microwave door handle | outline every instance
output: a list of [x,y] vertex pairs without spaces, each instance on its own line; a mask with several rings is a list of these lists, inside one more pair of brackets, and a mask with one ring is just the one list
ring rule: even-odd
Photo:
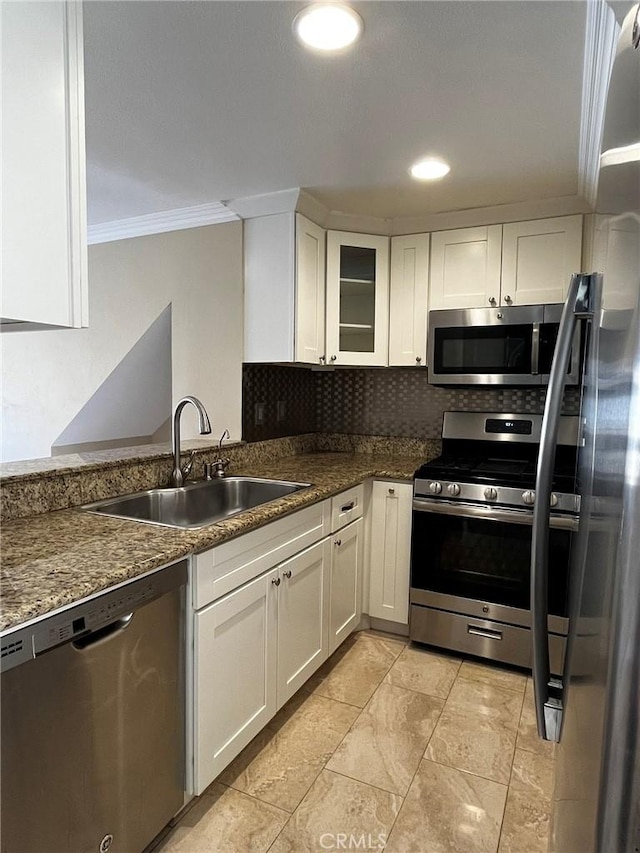
[[532,325],[531,361],[531,375],[539,375],[539,362],[540,340],[540,323],[535,321]]
[[533,657],[533,681],[538,735],[543,739],[558,741],[562,711],[561,703],[549,695],[550,668],[547,618],[548,614],[548,546],[550,519],[550,499],[559,425],[564,389],[574,336],[579,318],[592,317],[591,302],[595,276],[576,274],[571,279],[567,300],[562,313],[549,379],[541,431],[535,490],[536,496],[533,515],[531,555],[531,614]]

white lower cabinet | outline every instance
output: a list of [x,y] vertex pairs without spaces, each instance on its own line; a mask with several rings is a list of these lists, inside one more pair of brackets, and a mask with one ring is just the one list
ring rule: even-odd
[[277,615],[278,599],[276,582],[279,578],[279,570],[273,569],[209,605],[195,614],[194,639],[194,719],[195,764],[194,769],[195,793],[200,794],[273,716],[277,707],[276,683],[277,663]]
[[[193,624],[193,765],[194,793],[200,795],[351,632],[358,626],[361,614],[362,556],[362,517],[327,537],[330,518],[347,519],[362,514],[362,487],[355,488],[194,557],[192,582]],[[232,577],[245,582],[229,592]]]
[[280,584],[278,588],[278,637],[277,704],[280,708],[328,657],[329,570],[331,550],[330,539],[325,539],[279,566]]
[[408,623],[410,572],[410,556],[413,486],[409,483],[374,481],[373,485],[371,511],[371,527],[369,613],[371,617],[404,624]]
[[360,518],[340,530],[331,537],[331,547],[332,551],[331,562],[329,632],[329,655],[355,630],[360,621],[361,615],[362,561],[363,552],[362,519]]

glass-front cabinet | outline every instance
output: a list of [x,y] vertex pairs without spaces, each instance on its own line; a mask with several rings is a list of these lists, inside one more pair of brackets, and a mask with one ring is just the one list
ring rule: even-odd
[[326,321],[327,363],[336,365],[385,366],[388,362],[389,237],[330,231],[327,234],[326,297]]

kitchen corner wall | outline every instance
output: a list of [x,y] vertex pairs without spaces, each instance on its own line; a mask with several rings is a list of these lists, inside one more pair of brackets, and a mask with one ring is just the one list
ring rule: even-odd
[[[245,364],[243,370],[243,439],[251,441],[312,432],[399,436],[418,438],[440,438],[443,412],[447,410],[488,411],[535,414],[543,412],[545,389],[525,388],[502,389],[497,387],[444,388],[428,385],[427,370],[418,368],[344,369],[316,371],[303,367]],[[579,390],[570,387],[565,394],[563,414],[579,414]],[[281,416],[278,420],[278,402]]]
[[[2,457],[5,461],[50,456],[52,447],[90,400],[99,400],[93,408],[93,420],[103,427],[111,420],[121,431],[116,435],[85,436],[83,440],[118,439],[120,446],[139,442],[126,439],[152,435],[171,414],[171,403],[188,393],[198,396],[208,409],[215,437],[228,427],[234,440],[240,438],[241,412],[243,263],[242,222],[232,222],[93,245],[89,249],[89,328],[8,333],[0,336],[2,355]],[[167,342],[168,358],[147,359],[149,370],[129,370],[129,381],[117,384],[117,394],[101,393],[130,354],[171,304]],[[152,378],[161,368],[172,385],[161,399],[168,401],[166,413],[159,413]],[[190,406],[183,415],[183,438],[197,436],[197,417]],[[117,406],[119,418],[112,417]]]

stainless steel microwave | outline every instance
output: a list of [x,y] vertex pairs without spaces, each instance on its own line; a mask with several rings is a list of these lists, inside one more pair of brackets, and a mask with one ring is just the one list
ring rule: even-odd
[[[546,385],[548,381],[563,305],[559,304],[430,311],[428,325],[429,357],[428,361],[429,383],[437,385]],[[573,344],[566,384],[575,385],[580,382],[580,329],[578,329]]]

